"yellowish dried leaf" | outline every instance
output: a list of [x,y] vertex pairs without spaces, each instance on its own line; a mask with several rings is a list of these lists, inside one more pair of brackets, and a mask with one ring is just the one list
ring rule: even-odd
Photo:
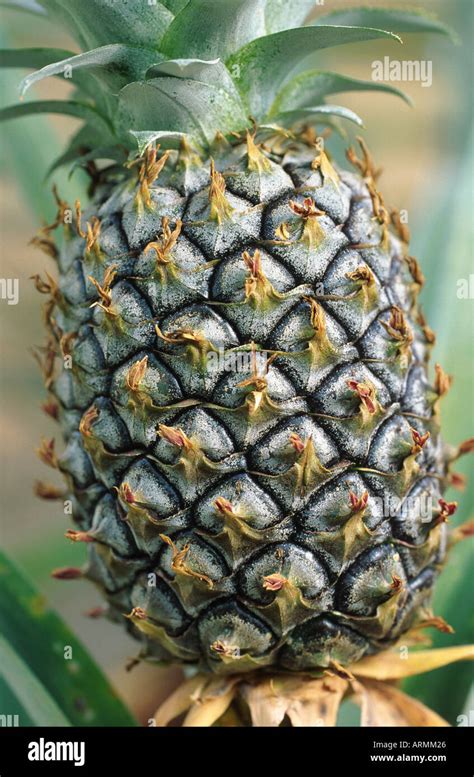
[[294,728],[295,727],[335,726],[340,704],[348,686],[348,681],[338,676],[332,676],[302,684],[300,691],[296,696],[291,697],[291,702],[287,710],[287,714]]
[[407,654],[402,651],[386,651],[370,657],[364,658],[348,668],[355,676],[382,680],[396,680],[434,670],[460,660],[474,660],[474,645],[466,645],[435,649],[414,651]]
[[258,727],[278,727],[286,715],[287,701],[284,697],[276,695],[270,679],[257,685],[245,685],[242,689],[242,693],[250,711],[253,726]]
[[405,727],[445,727],[449,725],[445,720],[420,702],[408,696],[397,688],[391,685],[372,680],[357,684],[356,699],[361,706],[361,727],[380,727],[384,726]]
[[253,725],[257,727],[266,726],[276,727],[280,725],[286,714],[294,727],[306,727],[335,726],[339,707],[348,686],[348,681],[334,675],[315,680],[304,677],[298,676],[294,678],[277,678],[254,685],[247,685],[243,690],[244,697],[249,707]]
[[154,716],[155,725],[158,727],[165,727],[171,721],[188,710],[193,704],[193,696],[203,688],[208,681],[208,677],[201,675],[196,675],[189,679],[179,686],[163,703],[158,709]]
[[214,678],[200,691],[194,692],[194,702],[187,715],[183,723],[183,727],[211,727],[227,710],[235,697],[237,689],[238,678]]

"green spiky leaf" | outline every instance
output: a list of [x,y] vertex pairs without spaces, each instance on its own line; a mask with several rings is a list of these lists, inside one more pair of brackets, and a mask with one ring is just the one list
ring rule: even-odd
[[223,90],[230,95],[237,103],[241,103],[240,96],[230,75],[226,67],[219,59],[208,61],[197,59],[178,59],[176,60],[168,60],[151,66],[147,71],[146,76],[147,80],[150,79],[168,76],[175,78],[186,79],[206,84]]
[[[220,81],[219,75],[223,76],[223,67],[221,63],[187,62],[183,64],[185,77],[174,77],[166,75],[166,62],[162,77],[153,78],[145,83],[136,82],[128,85],[121,91],[119,100],[121,125],[139,131],[163,130],[188,133],[197,137],[201,143],[207,144],[212,141],[219,127],[223,133],[242,128],[249,123],[239,97],[232,86],[232,91],[225,88],[225,82]],[[160,72],[160,67],[153,72]]]
[[400,90],[389,85],[351,78],[335,73],[315,70],[301,73],[284,86],[276,98],[269,112],[268,116],[273,116],[279,113],[317,105],[328,95],[342,92],[361,91],[381,91],[396,95],[411,105],[411,99]]
[[123,86],[131,81],[142,78],[150,64],[157,61],[158,57],[155,53],[138,48],[119,44],[111,44],[80,54],[57,59],[24,78],[20,86],[20,92],[22,96],[35,83],[45,78],[58,75],[70,78],[73,84],[77,79],[77,72],[83,77],[84,71],[88,71],[104,83],[112,92],[119,91]]
[[264,116],[270,107],[278,91],[290,76],[303,66],[308,57],[325,48],[382,38],[399,39],[391,33],[379,29],[363,28],[321,26],[319,27],[305,27],[273,34],[251,42],[230,58],[227,64],[243,97],[247,100],[250,112],[257,118]]
[[190,0],[171,24],[160,45],[160,50],[172,58],[185,57],[193,57],[211,59],[216,57],[225,58],[229,56],[247,43],[265,34],[265,0],[228,0],[224,3],[214,0]]
[[350,121],[359,126],[363,126],[362,120],[356,113],[349,109],[342,106],[332,105],[322,105],[318,106],[304,108],[278,113],[275,117],[275,121],[280,122],[286,127],[299,121],[304,121],[307,123],[326,123],[325,119],[332,117],[342,118]]
[[161,4],[167,8],[172,14],[177,15],[185,6],[189,0],[161,0]]
[[[1,119],[49,110],[77,117],[104,131],[104,137],[97,138],[98,147],[109,147],[113,133],[127,146],[130,140],[129,132],[186,132],[203,145],[218,132],[238,131],[248,125],[250,116],[259,122],[278,115],[281,121],[291,121],[296,110],[318,107],[329,93],[371,88],[404,97],[395,87],[382,84],[369,84],[333,74],[305,73],[298,77],[299,72],[312,63],[320,50],[332,46],[384,38],[399,39],[393,33],[372,27],[329,26],[321,24],[322,16],[315,25],[294,28],[304,21],[313,5],[311,0],[226,0],[163,0],[139,9],[127,2],[109,4],[98,0],[84,0],[79,8],[74,0],[42,0],[52,18],[63,24],[88,51],[78,55],[52,50],[26,50],[17,54],[4,53],[5,65],[41,68],[25,78],[22,85],[23,92],[39,80],[51,76],[69,76],[77,89],[73,101],[63,107],[56,101],[40,102],[31,107],[5,109]],[[447,28],[431,18],[409,11],[392,13],[377,9],[355,9],[350,16],[336,16],[336,21],[367,22],[404,30],[445,32]],[[227,68],[220,62],[208,59],[217,56],[226,59]],[[190,61],[189,54],[199,55]],[[174,59],[162,61],[164,55]]]
[[129,132],[136,140],[139,155],[141,156],[150,144],[157,142],[164,145],[168,148],[175,148],[179,147],[180,143],[185,136],[185,133],[178,132],[156,131],[132,131]]
[[267,0],[265,12],[266,28],[268,33],[279,32],[283,30],[293,28],[302,25],[309,13],[315,6],[315,0]]
[[172,12],[167,8],[165,3],[157,2],[150,3],[114,2],[104,2],[104,0],[83,0],[79,3],[75,0],[42,0],[42,4],[50,12],[50,16],[59,21],[80,41],[83,48],[87,50],[97,48],[112,43],[119,43],[145,47],[158,51],[160,40],[174,17]]

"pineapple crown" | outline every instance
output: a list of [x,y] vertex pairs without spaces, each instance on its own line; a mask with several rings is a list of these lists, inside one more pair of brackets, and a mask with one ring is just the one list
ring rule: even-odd
[[385,38],[400,43],[399,32],[428,32],[452,35],[451,31],[432,16],[417,10],[354,8],[326,13],[305,24],[316,0],[80,0],[9,0],[5,5],[46,17],[63,26],[81,46],[82,54],[49,47],[0,51],[0,63],[5,67],[23,67],[35,70],[20,82],[21,98],[32,85],[49,76],[69,78],[75,87],[72,99],[25,101],[0,110],[0,120],[47,112],[66,114],[84,121],[57,165],[81,159],[119,159],[119,148],[141,153],[154,141],[165,147],[178,147],[186,135],[196,148],[208,148],[219,134],[227,137],[257,125],[271,131],[299,124],[330,124],[343,118],[361,125],[361,120],[352,110],[326,102],[331,94],[356,90],[380,90],[408,99],[401,91],[387,84],[360,80],[320,69],[322,50],[333,46]]

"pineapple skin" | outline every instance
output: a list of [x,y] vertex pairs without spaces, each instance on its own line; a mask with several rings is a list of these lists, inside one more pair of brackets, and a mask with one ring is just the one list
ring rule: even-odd
[[76,526],[70,537],[88,541],[88,564],[83,573],[100,587],[108,600],[110,616],[122,622],[142,641],[141,656],[165,662],[191,663],[218,674],[266,668],[300,671],[347,664],[385,648],[428,616],[432,586],[445,555],[446,529],[438,504],[448,466],[440,437],[437,404],[441,388],[428,382],[427,366],[432,338],[416,303],[422,275],[408,255],[402,229],[388,229],[375,187],[357,171],[330,171],[314,163],[315,149],[302,142],[264,155],[246,142],[213,150],[217,172],[209,178],[210,160],[201,163],[187,153],[171,154],[159,175],[146,186],[146,162],[142,164],[140,181],[100,185],[90,208],[78,217],[58,255],[59,286],[46,313],[55,368],[46,375],[66,444],[53,463],[66,476]]

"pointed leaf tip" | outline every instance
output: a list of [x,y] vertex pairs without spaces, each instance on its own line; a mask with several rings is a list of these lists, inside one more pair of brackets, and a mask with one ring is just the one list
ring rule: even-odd
[[259,119],[266,115],[279,89],[292,73],[297,73],[311,55],[315,55],[323,49],[351,43],[364,42],[381,38],[387,38],[401,41],[396,34],[375,28],[320,25],[287,30],[262,37],[249,43],[233,55],[226,63],[230,72],[236,74],[234,78],[237,87],[246,101],[253,116]]
[[450,38],[455,43],[459,43],[459,37],[453,29],[438,19],[436,15],[419,8],[411,8],[356,7],[336,10],[321,14],[312,24],[316,26],[322,25],[341,25],[370,27],[388,30],[398,33],[425,33],[440,34]]
[[183,138],[187,137],[186,133],[179,132],[157,131],[141,131],[129,130],[129,134],[134,138],[137,144],[138,152],[139,156],[142,156],[148,147],[153,143],[159,141],[161,147],[166,148],[178,148]]

